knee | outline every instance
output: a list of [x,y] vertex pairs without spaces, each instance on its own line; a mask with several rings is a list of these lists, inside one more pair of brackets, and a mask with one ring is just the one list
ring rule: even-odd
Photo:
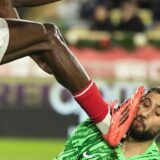
[[45,28],[47,33],[50,37],[52,39],[57,39],[57,37],[60,41],[61,39],[61,42],[65,43],[64,39],[60,32],[58,28],[55,24],[51,23],[46,23],[44,24],[43,24]]
[[45,23],[43,24],[48,35],[56,36],[57,34],[58,28],[55,24],[51,23]]

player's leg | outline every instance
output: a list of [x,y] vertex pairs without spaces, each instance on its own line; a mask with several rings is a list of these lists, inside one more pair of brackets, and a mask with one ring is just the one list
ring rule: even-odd
[[[8,20],[0,19],[0,23],[1,41],[1,57],[3,57],[1,63],[1,64],[9,62],[14,60],[28,55],[27,53],[23,52],[20,53],[22,54],[16,54],[17,51],[20,50],[24,49],[30,46],[32,46],[39,43],[47,41],[46,38],[46,31],[43,25],[42,24],[28,21],[20,20]],[[5,55],[4,53],[5,51]]]
[[69,49],[63,39],[59,31],[55,25],[49,24],[44,24],[45,27],[48,35],[48,38],[52,46],[53,50],[49,53],[49,52],[44,54],[44,59],[50,67],[52,70],[55,77],[59,83],[71,91],[77,101],[80,105],[94,122],[97,123],[101,121],[106,116],[108,112],[108,108],[106,103],[103,99],[100,93],[95,84],[90,78],[80,63],[74,55]]
[[11,0],[13,6],[18,7],[31,7],[43,5],[55,2],[59,1],[61,0]]
[[[140,90],[133,99],[126,104],[122,105],[121,109],[116,112],[112,118],[109,113],[109,106],[103,99],[99,91],[93,81],[91,81],[89,77],[79,62],[69,49],[63,39],[58,29],[54,25],[50,24],[44,24],[48,34],[48,37],[53,49],[51,53],[44,54],[45,61],[46,61],[52,70],[58,82],[60,83],[71,91],[75,97],[76,100],[89,116],[97,126],[100,130],[104,136],[104,137],[110,144],[114,146],[118,144],[121,139],[126,132],[134,118],[140,100],[143,93]],[[112,138],[112,132],[116,136]],[[116,127],[118,123],[118,127],[114,128]]]
[[53,48],[52,53],[49,53],[45,54],[45,59],[49,65],[53,72],[57,81],[67,88],[73,93],[74,93],[86,87],[88,84],[90,80],[89,76],[88,75],[77,59],[72,53],[67,46],[64,40],[56,26],[52,24],[44,24],[46,30],[48,35],[49,40]]
[[11,56],[18,55],[16,56],[21,57],[21,55],[29,55],[31,58],[32,56],[32,58],[42,70],[49,74],[53,74],[51,69],[50,68],[47,63],[44,62],[44,58],[43,58],[45,53],[49,51],[47,50],[50,50],[50,44],[46,42],[43,42],[30,46],[27,48],[22,49],[15,52],[12,52],[9,56],[8,54],[8,59],[13,59],[15,58]]
[[[0,2],[0,18],[10,18],[19,19],[19,16],[17,10],[11,6],[11,2],[10,4],[8,0],[8,2],[4,0]],[[37,55],[32,55],[31,57],[37,64],[41,68],[46,72],[50,74],[52,73],[50,69],[47,64],[43,62],[43,57],[42,55],[36,56]],[[11,53],[7,55],[10,56],[8,55],[12,56],[17,54],[21,55],[24,55],[24,51],[26,53],[28,53],[28,49],[30,53],[31,50],[37,50],[37,46],[39,49],[44,47],[44,44],[40,43],[40,44],[32,46],[31,48],[31,46],[28,48],[26,48],[22,50],[18,51],[18,53],[15,53],[15,52],[11,54]],[[10,61],[9,58],[8,61]],[[6,61],[2,62],[5,63],[5,62]],[[13,3],[12,4],[13,6]],[[22,53],[23,51],[23,54]]]
[[11,52],[25,48],[26,46],[30,46],[34,44],[36,44],[40,42],[44,41],[46,35],[46,31],[43,25],[43,24],[30,21],[20,20],[15,20],[11,19],[13,20],[6,20],[7,24],[8,24],[10,36],[9,43],[6,53],[7,55],[10,51]]

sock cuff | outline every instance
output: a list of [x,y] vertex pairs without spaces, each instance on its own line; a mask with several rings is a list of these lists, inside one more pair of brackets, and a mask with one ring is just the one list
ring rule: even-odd
[[75,100],[76,100],[83,109],[88,115],[95,124],[100,122],[105,118],[108,113],[108,106],[106,102],[105,102],[96,85],[93,81],[90,81],[88,85],[83,89],[75,94],[74,95]]
[[77,98],[84,95],[93,85],[95,83],[91,80],[90,80],[87,86],[83,89],[73,94],[74,98]]

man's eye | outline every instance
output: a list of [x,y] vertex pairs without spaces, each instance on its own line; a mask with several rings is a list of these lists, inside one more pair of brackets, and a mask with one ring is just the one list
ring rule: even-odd
[[160,117],[160,113],[158,112],[156,112],[156,116]]
[[150,105],[148,101],[144,101],[143,100],[142,105],[147,108],[148,107],[150,107]]
[[160,108],[159,106],[156,110],[156,115],[159,116],[160,116]]

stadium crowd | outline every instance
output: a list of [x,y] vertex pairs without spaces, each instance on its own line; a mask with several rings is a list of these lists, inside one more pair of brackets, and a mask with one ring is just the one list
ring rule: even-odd
[[[74,25],[83,25],[91,29],[97,30],[110,31],[120,30],[125,31],[143,32],[145,29],[156,28],[160,25],[160,15],[159,11],[160,1],[158,0],[149,1],[149,0],[138,1],[134,0],[122,0],[124,1],[116,0],[111,1],[107,0],[91,0],[93,1],[87,0],[80,0],[82,1],[74,0],[66,0],[59,2],[55,5],[49,5],[45,7],[41,7],[37,9],[25,9],[25,15],[22,11],[24,17],[34,19],[36,16],[36,20],[39,16],[42,21],[48,19],[52,21],[57,21],[63,26],[71,27]],[[43,16],[41,14],[43,10]]]
[[[150,46],[159,46],[160,26],[159,4],[159,0],[148,1],[148,0],[139,1],[135,0],[122,0],[124,1],[115,0],[111,1],[107,0],[100,0],[102,1],[94,0],[63,0],[56,3],[40,7],[32,8],[24,8],[19,11],[21,18],[28,19],[34,21],[39,21],[43,23],[48,22],[52,22],[56,24],[60,29],[64,35],[66,41],[72,45],[83,47],[100,48],[108,48],[114,44],[122,46],[119,42],[119,36],[123,42],[125,48],[130,49],[134,48],[136,46],[145,46],[147,43]],[[107,45],[101,46],[101,41],[106,41]],[[93,42],[99,42],[96,44]]]

